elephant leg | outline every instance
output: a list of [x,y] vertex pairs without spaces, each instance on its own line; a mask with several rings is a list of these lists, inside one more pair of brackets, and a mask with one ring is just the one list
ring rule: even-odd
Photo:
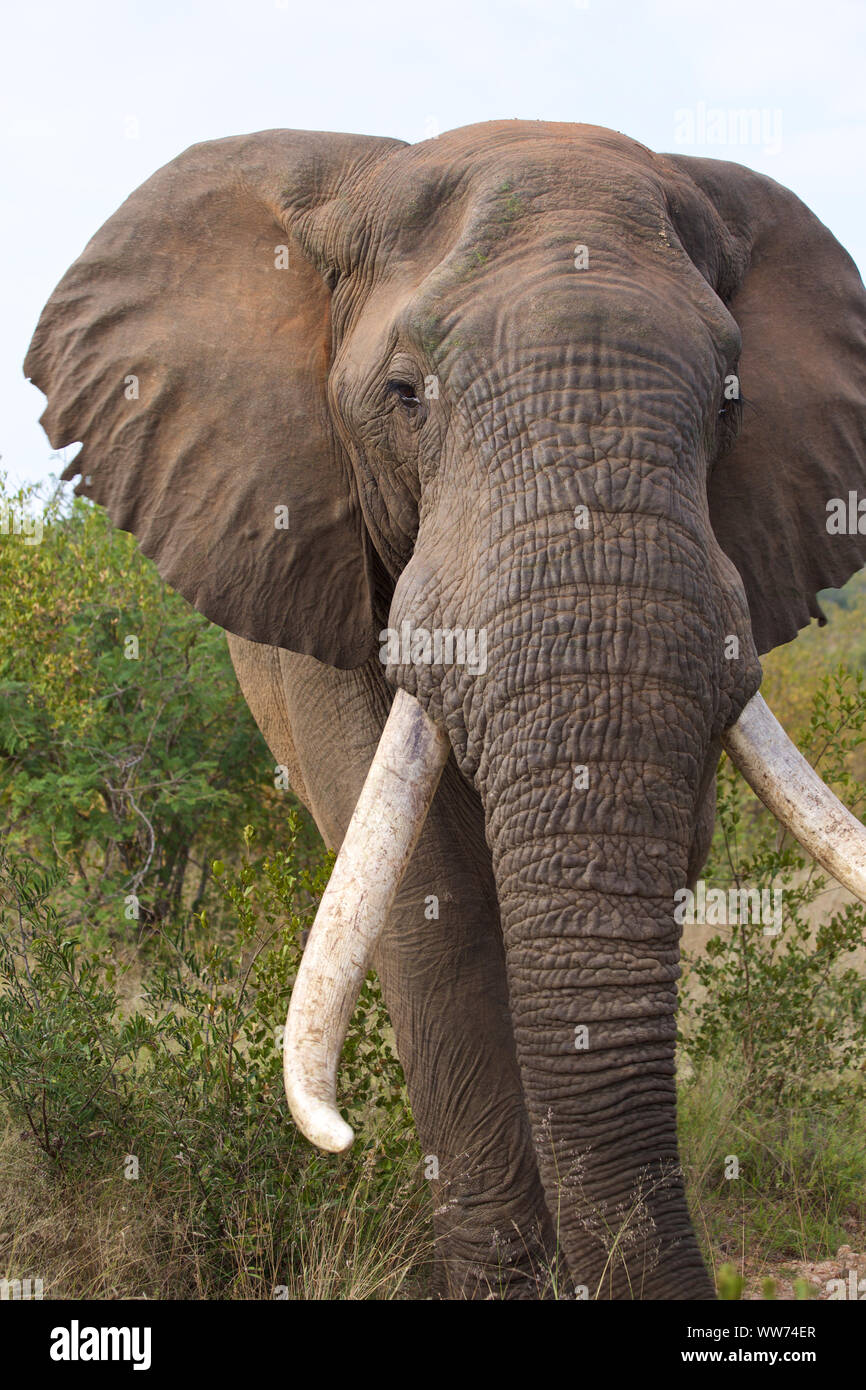
[[[480,806],[452,761],[446,771],[375,957],[431,1185],[434,1210],[435,1292],[444,1297],[539,1297],[553,1292],[556,1266],[555,1241],[540,1182],[516,1061],[498,910]],[[342,672],[307,658],[230,638],[230,648],[244,693],[277,760],[288,767],[290,780],[310,809],[328,845],[341,844],[393,698],[377,664]]]

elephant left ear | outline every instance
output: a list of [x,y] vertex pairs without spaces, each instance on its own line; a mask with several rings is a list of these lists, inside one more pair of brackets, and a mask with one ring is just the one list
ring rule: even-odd
[[[665,157],[707,198],[722,224],[724,285],[715,285],[741,330],[742,348],[738,374],[743,400],[742,427],[731,449],[715,463],[708,489],[711,520],[717,540],[739,570],[746,590],[758,652],[791,640],[812,617],[825,620],[815,595],[822,589],[841,587],[866,561],[866,292],[854,262],[830,232],[791,191],[743,166],[718,160],[672,155]],[[849,493],[864,501],[861,534],[855,506],[853,527],[849,521]],[[676,222],[687,251],[690,227]],[[696,232],[697,252],[706,253],[706,237]]]
[[[327,395],[332,346],[330,269],[300,225],[403,143],[373,137],[279,130],[196,145],[147,180],[103,226],[57,287],[42,314],[24,369],[49,400],[42,421],[55,449],[81,440],[83,448],[63,477],[83,475],[76,490],[104,505],[115,525],[132,532],[167,581],[211,620],[240,637],[307,654],[339,667],[357,667],[375,650],[370,550],[351,470],[334,437]],[[338,210],[329,226],[340,227]]]

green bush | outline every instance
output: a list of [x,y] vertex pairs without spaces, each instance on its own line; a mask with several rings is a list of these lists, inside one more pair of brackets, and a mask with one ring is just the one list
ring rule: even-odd
[[866,1152],[863,1141],[866,1099],[854,1095],[790,1093],[786,1100],[773,1103],[766,1094],[754,1094],[740,1055],[730,1053],[703,1061],[699,1070],[679,1087],[678,1116],[680,1150],[694,1223],[711,1263],[746,1256],[753,1268],[785,1258],[816,1260],[834,1254],[841,1243],[857,1240],[866,1220]]
[[[279,1043],[302,943],[331,864],[307,813],[274,784],[274,764],[239,690],[223,634],[168,589],[129,536],[112,528],[101,509],[56,489],[50,496],[31,488],[13,496],[0,485],[0,506],[44,513],[41,543],[13,533],[0,538],[0,624],[17,639],[0,650],[0,1087],[3,1110],[40,1151],[47,1202],[57,1201],[78,1230],[84,1192],[96,1213],[103,1194],[114,1193],[118,1222],[133,1210],[158,1256],[135,1267],[158,1296],[256,1294],[278,1283],[303,1296],[379,1296],[395,1290],[418,1256],[426,1212],[406,1094],[379,988],[372,976],[365,982],[343,1053],[339,1095],[359,1139],[346,1159],[319,1155],[298,1134],[284,1104]],[[110,1277],[94,1273],[86,1287],[113,1288]],[[105,1261],[90,1251],[81,1264],[98,1271]]]
[[118,989],[118,967],[108,951],[96,952],[76,937],[49,901],[60,873],[5,854],[0,869],[0,1097],[11,1116],[24,1124],[67,1180],[95,1182],[99,1172],[145,1180],[150,1201],[166,1213],[183,1211],[192,1248],[189,1267],[208,1296],[223,1296],[238,1284],[260,1293],[274,1283],[297,1288],[309,1277],[310,1222],[328,1221],[337,1210],[365,1227],[374,1252],[376,1227],[395,1207],[423,1209],[418,1159],[405,1090],[378,984],[369,977],[350,1027],[339,1080],[345,1116],[361,1134],[349,1160],[318,1154],[300,1137],[288,1116],[282,1090],[280,1041],[290,989],[330,865],[326,860],[311,872],[293,855],[303,829],[297,816],[290,818],[290,848],[256,862],[249,858],[254,832],[247,826],[239,869],[216,867],[230,925],[218,933],[203,910],[189,929],[161,929],[139,1004],[125,1010]]
[[[725,757],[718,773],[716,833],[703,875],[708,889],[782,889],[781,932],[765,935],[763,922],[738,922],[720,928],[700,951],[685,954],[690,977],[679,1016],[681,1068],[678,1112],[681,1152],[694,1221],[710,1264],[716,1266],[721,1297],[739,1298],[746,1273],[784,1259],[814,1260],[834,1255],[841,1242],[858,1239],[866,1220],[866,1153],[862,1140],[866,1104],[866,984],[862,964],[866,910],[859,902],[820,911],[828,880],[789,839]],[[850,772],[866,731],[866,691],[862,674],[841,668],[821,679],[812,695],[807,727],[794,733],[799,747],[856,814],[866,805],[866,788]],[[798,1297],[808,1296],[804,1280],[794,1281]]]
[[[43,536],[38,546],[15,534],[0,537],[0,629],[16,638],[0,645],[0,818],[5,842],[46,862],[56,857],[70,866],[65,882],[55,884],[55,898],[72,922],[85,924],[99,941],[128,936],[191,907],[220,906],[209,880],[209,861],[221,847],[235,844],[238,824],[253,823],[260,842],[277,848],[282,843],[284,809],[297,803],[274,786],[273,761],[246,705],[232,669],[224,634],[168,589],[129,535],[112,527],[102,509],[58,491],[44,500],[34,488],[11,497],[0,485],[0,508],[44,509]],[[306,831],[310,848],[318,838]]]
[[[735,922],[710,939],[702,952],[685,958],[700,991],[687,997],[680,1021],[680,1041],[693,1065],[699,1069],[708,1059],[734,1056],[747,1072],[752,1097],[765,1096],[774,1102],[833,1090],[861,1092],[866,1068],[866,977],[852,959],[866,939],[866,906],[853,902],[815,923],[809,913],[827,887],[827,879],[794,848],[725,757],[718,774],[717,825],[713,849],[703,875],[709,888],[782,890],[781,931],[766,935],[763,922]],[[866,803],[866,788],[850,775],[846,759],[866,738],[866,693],[862,674],[841,669],[824,679],[814,697],[809,725],[799,741],[802,750],[855,812]]]

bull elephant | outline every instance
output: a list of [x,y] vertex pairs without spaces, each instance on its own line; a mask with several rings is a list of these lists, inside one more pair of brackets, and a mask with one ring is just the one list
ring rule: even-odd
[[859,527],[827,527],[828,505],[866,488],[866,295],[850,256],[792,192],[732,162],[656,154],[620,134],[588,125],[512,121],[469,126],[414,146],[392,139],[280,130],[198,144],[153,175],[102,228],[58,285],[42,315],[24,369],[48,398],[43,422],[54,448],[84,441],[67,475],[139,541],[169,584],[226,631],[241,687],[270,747],[331,847],[345,844],[295,985],[284,1051],[292,1110],[312,1140],[339,1151],[352,1139],[334,1100],[334,1068],[360,980],[372,959],[382,981],[424,1153],[437,1157],[437,1290],[448,1296],[541,1297],[556,1288],[607,1298],[682,1299],[714,1296],[687,1212],[676,1141],[674,1060],[679,944],[673,894],[698,875],[712,835],[715,767],[724,744],[783,822],[822,863],[866,897],[864,831],[807,768],[761,699],[759,656],[820,614],[816,592],[843,583],[866,559]]

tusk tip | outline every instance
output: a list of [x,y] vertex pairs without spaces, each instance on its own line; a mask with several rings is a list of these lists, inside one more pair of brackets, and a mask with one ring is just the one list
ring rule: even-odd
[[289,1096],[290,1109],[299,1129],[310,1142],[323,1151],[338,1154],[346,1152],[351,1146],[355,1137],[352,1129],[342,1118],[336,1108],[324,1102],[301,1096]]

